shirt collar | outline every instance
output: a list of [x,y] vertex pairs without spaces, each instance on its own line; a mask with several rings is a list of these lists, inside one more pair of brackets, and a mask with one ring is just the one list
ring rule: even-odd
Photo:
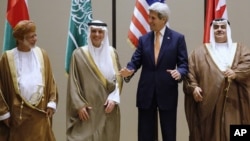
[[[166,24],[160,31],[160,35],[163,36],[165,32],[166,26]],[[156,35],[156,32],[153,33]]]

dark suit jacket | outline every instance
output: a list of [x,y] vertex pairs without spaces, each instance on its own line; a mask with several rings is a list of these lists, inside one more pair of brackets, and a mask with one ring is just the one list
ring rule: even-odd
[[151,104],[155,94],[157,105],[160,109],[167,110],[172,110],[177,107],[178,95],[178,82],[181,82],[176,80],[171,77],[170,73],[166,72],[167,69],[177,69],[180,73],[183,78],[187,74],[188,70],[188,58],[186,44],[185,39],[183,35],[166,27],[162,42],[161,48],[159,53],[157,65],[155,65],[154,56],[154,32],[152,31],[140,37],[138,45],[132,57],[130,62],[127,64],[127,68],[137,71],[142,66],[141,75],[138,83],[137,94],[137,99],[136,104],[138,108],[148,108]]

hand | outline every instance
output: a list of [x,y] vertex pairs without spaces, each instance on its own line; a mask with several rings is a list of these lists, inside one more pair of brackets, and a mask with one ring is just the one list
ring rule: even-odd
[[227,70],[223,72],[224,76],[230,80],[235,79],[236,78],[236,74],[232,69],[228,68]]
[[181,79],[181,75],[178,70],[174,69],[176,70],[168,70],[170,69],[166,70],[167,72],[171,74],[172,78],[175,78],[173,79],[177,80]]
[[4,120],[3,121],[7,127],[10,127],[10,118],[8,118]]
[[93,108],[91,107],[84,107],[79,110],[78,111],[78,115],[80,120],[88,120],[89,119],[89,115],[88,110],[91,110]]
[[134,72],[134,70],[130,70],[125,67],[126,68],[122,68],[119,72],[119,73],[122,77],[126,77],[131,76]]
[[104,105],[105,107],[105,112],[108,113],[112,112],[115,106],[116,105],[114,101],[110,100],[107,100]]
[[203,96],[201,95],[202,89],[200,87],[196,87],[193,92],[193,97],[196,102],[201,102],[203,100]]
[[47,117],[51,118],[55,112],[56,111],[52,108],[48,107],[46,111]]

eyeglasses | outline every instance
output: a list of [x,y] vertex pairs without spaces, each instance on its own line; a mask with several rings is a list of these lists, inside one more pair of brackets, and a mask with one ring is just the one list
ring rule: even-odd
[[220,29],[218,28],[225,29],[226,29],[227,26],[225,25],[213,25],[214,30],[215,29]]

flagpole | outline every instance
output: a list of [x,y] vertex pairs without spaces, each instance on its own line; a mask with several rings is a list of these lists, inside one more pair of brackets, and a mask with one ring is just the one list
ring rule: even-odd
[[112,45],[115,49],[116,47],[116,0],[112,0]]
[[207,4],[206,0],[204,0],[204,24],[205,26],[206,14],[206,2]]

